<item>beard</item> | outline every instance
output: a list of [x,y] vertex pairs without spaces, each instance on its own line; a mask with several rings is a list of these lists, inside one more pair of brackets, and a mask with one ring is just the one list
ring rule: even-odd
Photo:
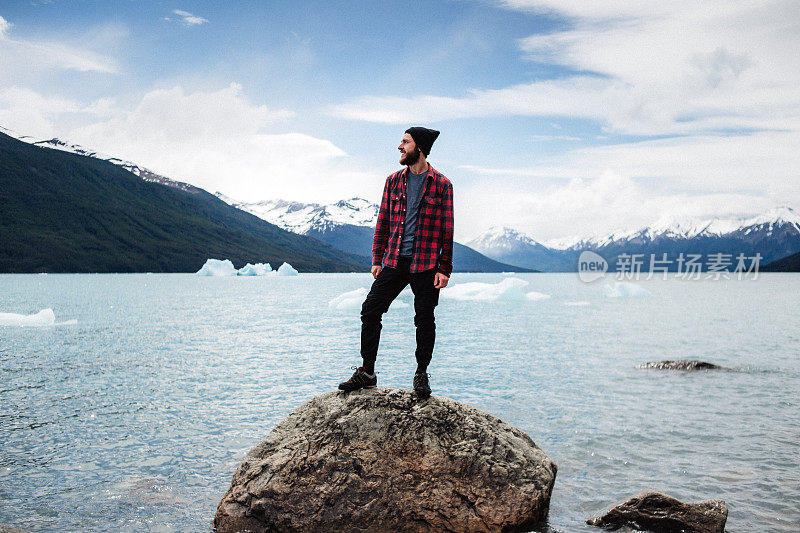
[[400,162],[401,164],[410,165],[408,166],[415,164],[419,159],[421,151],[417,146],[413,152],[407,152],[401,155]]

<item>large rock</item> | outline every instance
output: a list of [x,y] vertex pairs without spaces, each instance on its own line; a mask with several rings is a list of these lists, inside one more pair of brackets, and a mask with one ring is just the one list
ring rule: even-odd
[[730,370],[729,368],[702,361],[692,360],[666,360],[664,361],[650,362],[639,365],[637,368],[648,369],[676,370],[690,371],[701,370]]
[[218,508],[213,525],[219,532],[328,531],[404,531],[495,532],[534,524],[546,516],[558,467],[524,432],[470,406],[440,396],[422,400],[406,390],[372,389],[349,393],[331,392],[317,397],[296,409],[247,454]]
[[710,500],[703,502],[685,503],[666,495],[653,491],[646,491],[613,508],[603,516],[588,520],[587,524],[615,529],[624,526],[636,529],[664,533],[724,533],[728,510],[723,500]]

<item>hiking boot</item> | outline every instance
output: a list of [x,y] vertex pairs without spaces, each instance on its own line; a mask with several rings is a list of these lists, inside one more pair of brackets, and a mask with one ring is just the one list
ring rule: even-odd
[[429,383],[429,373],[415,373],[413,381],[413,387],[418,396],[423,399],[427,398],[431,395],[431,391]]
[[374,373],[371,377],[365,372],[363,367],[350,367],[355,370],[355,371],[351,378],[348,380],[339,384],[338,389],[345,391],[354,391],[363,388],[375,388],[377,384],[377,377]]

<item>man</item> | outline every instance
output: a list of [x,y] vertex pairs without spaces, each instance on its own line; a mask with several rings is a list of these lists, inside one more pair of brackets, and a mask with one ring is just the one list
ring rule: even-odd
[[379,343],[382,316],[402,290],[410,283],[414,296],[417,366],[412,385],[420,398],[428,398],[431,392],[427,371],[431,359],[435,341],[434,309],[438,303],[439,290],[446,286],[452,271],[453,219],[452,183],[427,163],[427,155],[440,132],[422,127],[413,127],[406,130],[399,147],[401,163],[405,168],[390,175],[386,181],[373,241],[373,265],[371,271],[375,280],[362,306],[361,354],[363,363],[349,380],[340,384],[339,389],[347,391],[374,387],[378,384],[374,368]]

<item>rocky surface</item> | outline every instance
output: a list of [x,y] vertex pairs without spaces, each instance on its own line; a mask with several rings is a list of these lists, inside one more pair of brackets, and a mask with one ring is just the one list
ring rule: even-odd
[[29,533],[28,531],[14,527],[8,526],[0,525],[0,533]]
[[349,393],[331,392],[317,397],[299,407],[270,432],[267,437],[247,454],[218,508],[213,524],[218,532],[246,531],[261,532],[284,531],[399,531],[498,532],[535,524],[546,516],[558,467],[524,432],[470,406],[437,395],[423,401],[407,390],[373,389]]
[[666,361],[650,362],[638,366],[637,368],[648,369],[677,370],[689,371],[702,370],[731,370],[729,368],[702,361],[692,360],[664,360]]
[[588,520],[587,524],[614,529],[624,526],[639,530],[651,531],[659,533],[724,533],[728,510],[723,500],[710,500],[703,502],[685,503],[664,494],[652,491],[646,491],[613,508],[603,516]]

